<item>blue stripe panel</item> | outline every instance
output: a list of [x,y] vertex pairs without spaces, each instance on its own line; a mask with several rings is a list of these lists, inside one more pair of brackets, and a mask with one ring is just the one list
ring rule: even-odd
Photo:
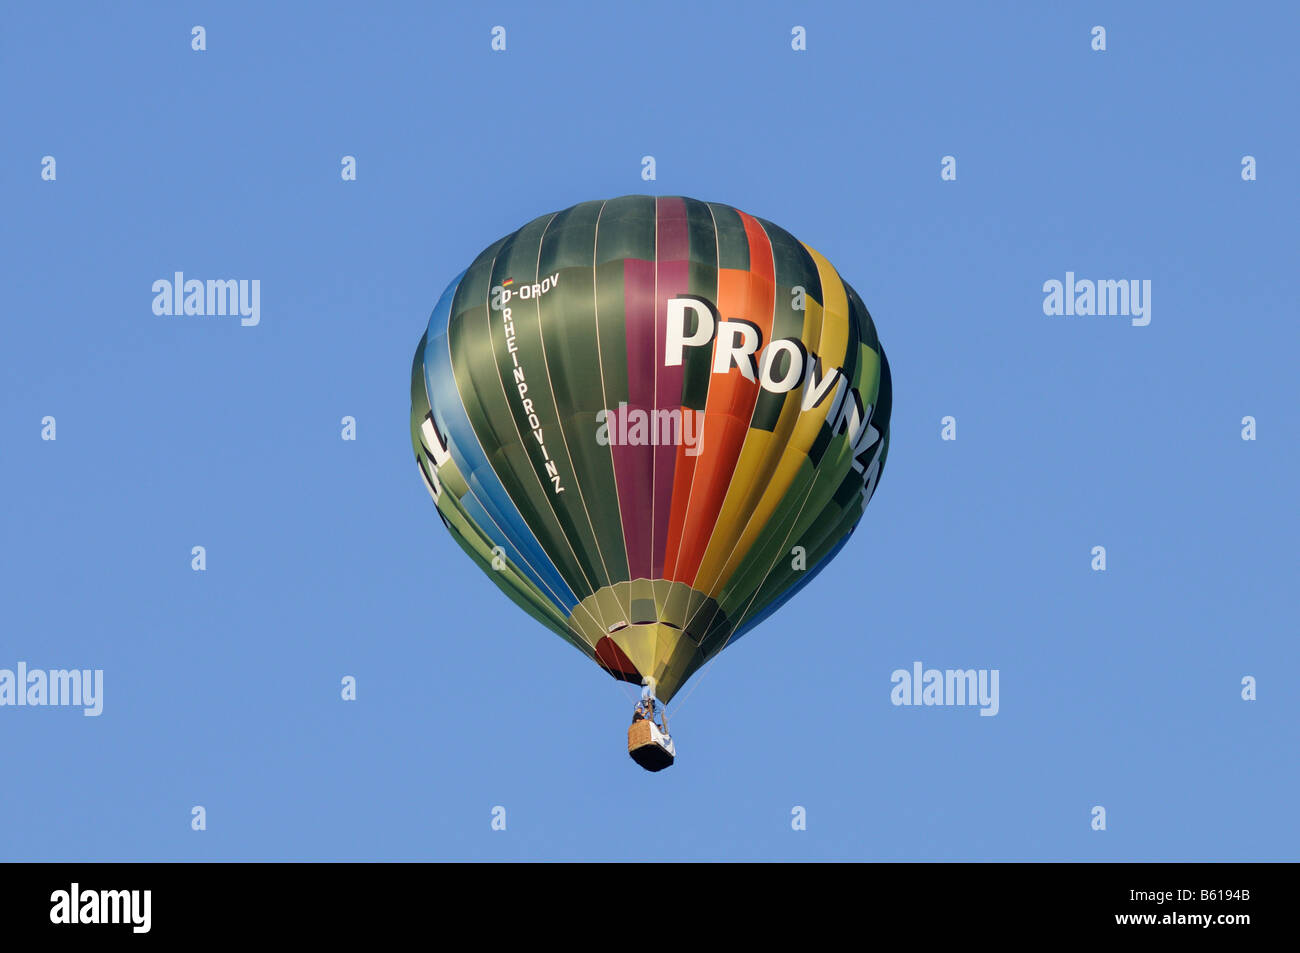
[[424,367],[427,391],[435,421],[458,467],[472,490],[473,498],[463,499],[468,514],[494,543],[501,546],[518,569],[548,595],[554,605],[568,615],[579,601],[557,570],[511,500],[491,466],[474,432],[459,395],[450,359],[448,329],[452,300],[466,271],[462,271],[444,292],[432,313],[426,335]]

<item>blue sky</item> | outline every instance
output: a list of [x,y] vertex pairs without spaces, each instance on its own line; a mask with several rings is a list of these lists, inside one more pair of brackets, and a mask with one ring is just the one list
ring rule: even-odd
[[[0,73],[6,89],[0,181],[7,302],[0,422],[6,504],[0,516],[0,667],[104,669],[104,712],[0,707],[0,856],[9,859],[1297,859],[1298,644],[1296,638],[1297,250],[1295,7],[1282,4],[721,4],[500,4],[484,12],[439,5],[140,4],[13,7],[2,15]],[[839,557],[803,593],[688,685],[673,720],[679,763],[651,777],[625,756],[629,692],[512,606],[446,536],[415,470],[408,438],[409,361],[440,292],[483,247],[534,217],[585,200],[641,192],[725,202],[778,223],[828,256],[869,306],[891,363],[895,392],[889,465],[862,525]],[[892,706],[890,674],[918,660],[931,667],[999,669],[1001,712]],[[151,284],[174,273],[261,280],[261,322],[153,315]],[[1152,281],[1151,323],[1044,316],[1042,284],[1066,275]],[[339,700],[342,676],[358,678],[358,701]],[[941,156],[956,156],[958,180],[940,181]],[[341,156],[357,157],[357,181],[340,180]],[[792,26],[807,27],[807,51],[790,50]],[[1257,157],[1258,181],[1241,180],[1242,156]],[[494,25],[507,27],[507,51],[489,50]],[[641,156],[656,156],[657,180],[641,181]],[[207,831],[190,830],[192,806],[207,808]],[[193,25],[207,28],[207,51],[190,50]],[[943,416],[957,418],[958,440],[939,439]],[[207,571],[190,570],[194,545],[207,547]],[[1090,570],[1094,545],[1107,547],[1107,571]],[[1089,48],[1095,24],[1107,27],[1107,51]],[[344,415],[357,419],[357,441],[339,439]],[[1089,828],[1094,805],[1107,808],[1107,831]],[[1240,439],[1243,416],[1257,418],[1258,440]],[[1246,675],[1258,678],[1258,700],[1240,699]],[[57,418],[57,440],[40,439],[44,416]],[[490,830],[495,805],[507,809],[507,830]],[[791,830],[792,807],[806,808],[807,830]],[[44,155],[56,157],[57,180],[41,180]]]

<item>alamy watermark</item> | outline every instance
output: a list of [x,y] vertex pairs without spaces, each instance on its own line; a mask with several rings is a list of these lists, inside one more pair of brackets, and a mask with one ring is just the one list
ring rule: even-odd
[[15,669],[0,669],[0,707],[81,707],[86,717],[97,717],[102,713],[104,700],[103,683],[103,670],[57,670],[29,669],[26,662],[19,661]]
[[892,673],[891,703],[897,706],[980,706],[980,716],[996,716],[1000,708],[999,695],[999,669],[982,669],[952,670],[925,669],[920,661],[915,661],[911,670],[899,669]]
[[241,326],[250,327],[260,324],[260,279],[223,279],[215,280],[185,279],[183,272],[175,272],[172,279],[159,279],[153,282],[152,289],[155,295],[152,306],[154,314],[160,316],[240,316]]
[[602,409],[596,413],[596,441],[601,446],[684,446],[686,456],[698,456],[701,451],[701,435],[705,413],[688,408],[667,410],[660,408],[645,409],[629,407],[627,403],[621,401],[615,410]]
[[1145,279],[1076,279],[1074,271],[1067,271],[1064,282],[1053,278],[1045,281],[1042,287],[1044,294],[1043,313],[1048,316],[1129,316],[1132,326],[1147,326],[1151,320],[1151,279]]
[[105,890],[83,889],[79,883],[73,882],[68,890],[56,890],[51,895],[50,923],[58,925],[128,925],[135,934],[149,933],[151,929],[152,890]]

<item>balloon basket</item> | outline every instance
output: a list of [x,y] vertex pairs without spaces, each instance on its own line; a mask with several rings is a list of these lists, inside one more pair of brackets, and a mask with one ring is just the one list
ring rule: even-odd
[[675,759],[675,747],[670,737],[662,732],[656,724],[646,718],[633,723],[628,732],[628,753],[635,762],[647,771],[656,772],[671,766]]

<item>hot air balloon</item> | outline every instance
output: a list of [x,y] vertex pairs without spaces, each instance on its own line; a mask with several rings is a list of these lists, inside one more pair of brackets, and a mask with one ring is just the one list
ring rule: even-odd
[[878,485],[888,451],[891,386],[888,363],[865,304],[825,257],[778,226],[724,204],[686,198],[633,195],[584,203],[537,218],[483,250],[443,291],[416,350],[411,379],[411,437],[419,469],[443,523],[467,555],[523,610],[617,679],[643,685],[650,716],[634,720],[628,750],[653,771],[676,755],[661,711],[693,673],[797,594],[844,546]]

